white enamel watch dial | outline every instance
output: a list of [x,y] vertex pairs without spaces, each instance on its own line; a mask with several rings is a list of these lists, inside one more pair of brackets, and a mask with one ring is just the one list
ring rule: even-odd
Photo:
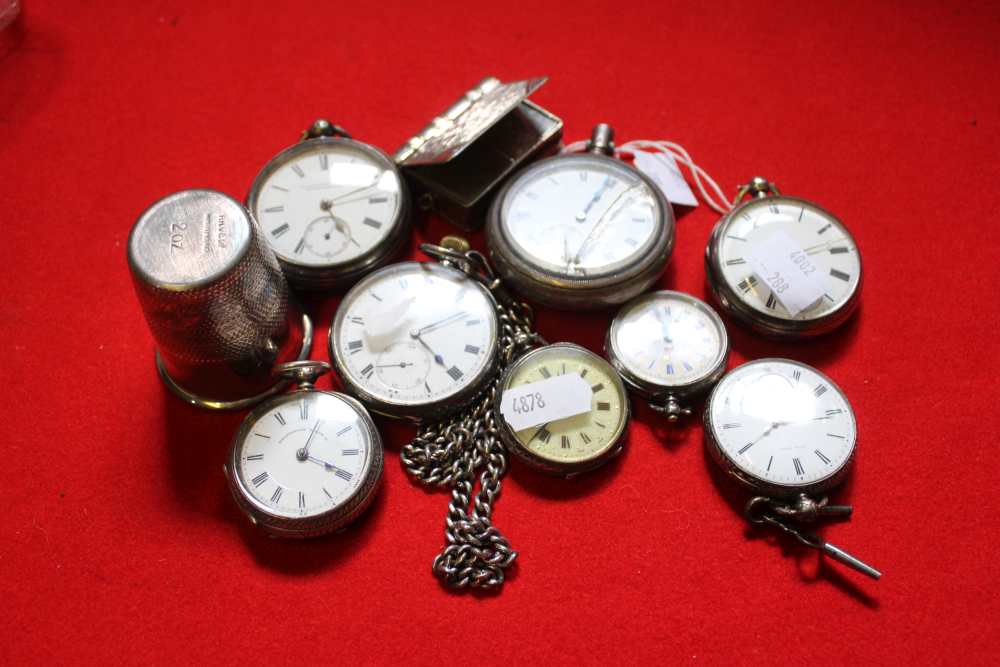
[[497,346],[497,320],[494,300],[482,285],[456,269],[433,263],[406,262],[386,267],[366,277],[347,293],[337,312],[330,330],[330,353],[343,380],[368,407],[380,413],[398,417],[423,418],[458,408],[482,387],[494,365]]
[[856,424],[854,414],[846,397],[829,378],[805,364],[783,359],[764,359],[742,365],[723,377],[713,390],[706,409],[706,440],[714,456],[736,479],[756,490],[779,496],[819,492],[832,487],[841,481],[854,454],[856,441]]
[[622,162],[600,154],[560,156],[544,160],[524,170],[502,190],[489,213],[488,244],[499,273],[529,298],[554,307],[590,308],[621,303],[644,290],[663,270],[672,248],[674,222],[669,205],[648,178]]
[[255,181],[247,204],[263,229],[264,235],[292,282],[301,287],[326,287],[346,282],[384,262],[399,249],[408,229],[408,198],[400,173],[386,156],[371,146],[343,138],[321,137],[307,140],[282,152],[266,165]]
[[526,260],[555,275],[572,278],[605,276],[619,270],[648,248],[657,229],[656,218],[660,215],[652,188],[624,165],[610,160],[556,160],[520,179],[508,192],[502,209],[503,227],[516,250]]
[[555,343],[529,352],[508,368],[501,382],[501,402],[505,391],[566,374],[576,374],[582,377],[590,387],[591,401],[589,411],[564,418],[534,425],[515,432],[503,417],[501,433],[510,450],[527,463],[546,472],[567,476],[595,468],[621,451],[629,416],[628,398],[619,375],[604,359],[581,347],[570,343]]
[[383,462],[382,443],[371,419],[358,401],[344,395],[310,389],[299,389],[260,406],[247,417],[234,440],[227,470],[233,495],[241,507],[256,523],[275,535],[305,537],[321,534],[341,527],[354,518],[368,505],[380,478]]
[[607,349],[613,364],[626,375],[626,379],[648,394],[675,393],[679,390],[697,385],[722,372],[728,353],[728,339],[722,322],[710,307],[690,295],[671,291],[660,291],[639,297],[623,307],[612,323],[607,340]]
[[[781,196],[767,196],[751,200],[738,207],[719,222],[711,238],[707,256],[707,270],[713,291],[723,307],[743,322],[765,333],[792,337],[824,333],[845,321],[857,304],[862,276],[861,260],[854,239],[840,220],[817,205],[805,200]],[[815,299],[801,308],[789,308],[781,294],[768,283],[768,276],[761,276],[750,258],[761,251],[761,246],[778,236],[793,253],[792,261],[805,266],[815,287]]]

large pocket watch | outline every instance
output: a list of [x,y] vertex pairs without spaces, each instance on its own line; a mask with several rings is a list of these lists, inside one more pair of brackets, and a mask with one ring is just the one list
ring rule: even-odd
[[371,504],[380,481],[383,468],[383,447],[380,436],[368,412],[354,399],[341,393],[317,390],[314,386],[315,379],[331,369],[328,363],[316,361],[299,361],[278,365],[276,373],[299,384],[297,389],[260,405],[248,415],[235,435],[225,470],[233,497],[252,522],[276,537],[312,537],[340,529],[356,518]]
[[611,363],[632,390],[649,403],[652,408],[672,421],[691,413],[688,402],[708,391],[725,372],[729,349],[727,332],[719,316],[704,302],[685,293],[663,290],[639,296],[623,306],[613,320],[606,335],[605,350]]
[[487,225],[487,238],[492,260],[505,281],[528,298],[553,307],[570,309],[595,308],[620,304],[646,290],[664,270],[674,243],[675,223],[671,207],[656,185],[641,172],[615,158],[611,127],[601,124],[594,129],[587,153],[562,155],[542,160],[524,169],[503,187],[490,209]]
[[578,345],[563,342],[550,344],[530,351],[509,366],[500,381],[501,436],[508,449],[529,465],[547,473],[568,477],[596,468],[623,451],[629,416],[628,396],[621,379],[613,367],[601,357]]
[[712,458],[729,477],[754,494],[745,507],[745,516],[751,523],[770,525],[874,578],[881,576],[878,571],[842,550],[801,529],[800,525],[825,517],[848,517],[852,511],[850,506],[828,504],[826,494],[844,481],[855,458],[857,431],[854,413],[845,395],[827,376],[804,364],[786,359],[762,359],[739,366],[721,379],[710,394],[704,414],[706,446]]
[[855,241],[846,227],[837,217],[810,201],[781,195],[772,183],[758,177],[740,189],[734,204],[751,194],[752,198],[736,206],[716,224],[706,249],[706,271],[710,288],[721,307],[738,321],[765,335],[788,338],[800,338],[826,333],[842,324],[854,311],[859,301],[862,273],[861,259]]
[[390,417],[424,420],[439,417],[456,410],[476,396],[493,377],[497,361],[499,323],[495,298],[485,286],[453,263],[403,262],[385,267],[365,277],[347,292],[333,320],[329,334],[329,351],[344,385],[372,411]]
[[410,227],[410,201],[404,181],[395,163],[378,148],[351,139],[344,130],[324,120],[318,120],[304,133],[302,141],[282,151],[264,166],[253,182],[246,205],[260,224],[290,283],[301,289],[327,289],[349,284],[363,274],[386,263],[402,249]]

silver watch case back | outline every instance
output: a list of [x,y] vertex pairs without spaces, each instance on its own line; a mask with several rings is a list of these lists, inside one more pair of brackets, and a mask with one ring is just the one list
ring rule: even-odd
[[[523,170],[501,188],[489,211],[487,223],[487,240],[490,257],[497,271],[508,285],[527,298],[549,307],[570,310],[590,310],[619,305],[644,292],[662,275],[670,258],[675,238],[675,220],[671,206],[658,187],[644,174],[618,159],[594,153],[560,155],[540,160]],[[633,264],[620,272],[605,276],[572,278],[555,274],[533,265],[520,256],[507,235],[502,218],[504,201],[514,186],[537,170],[544,169],[554,161],[613,161],[617,167],[629,170],[645,183],[654,195],[658,210],[658,230],[654,232],[654,242]]]
[[[816,318],[804,320],[787,319],[761,312],[747,305],[725,279],[720,250],[722,240],[731,221],[741,214],[744,208],[757,200],[749,198],[724,216],[716,223],[706,247],[705,266],[708,285],[713,296],[721,308],[740,323],[765,336],[780,339],[797,339],[813,337],[828,333],[842,325],[855,311],[859,303],[864,273],[859,274],[858,282],[849,297],[834,309]],[[782,195],[772,195],[767,198],[791,204],[805,205],[815,208],[839,223],[856,249],[857,245],[850,232],[840,219],[822,207],[806,199]],[[859,271],[862,271],[861,257],[858,253]]]
[[376,163],[395,174],[400,185],[398,210],[392,221],[392,230],[369,251],[349,261],[322,265],[302,263],[275,253],[282,270],[290,284],[301,290],[327,290],[347,287],[369,272],[381,267],[400,254],[408,238],[411,227],[411,200],[406,181],[395,162],[379,149],[369,144],[341,136],[321,136],[304,140],[283,150],[269,160],[255,178],[248,193],[246,206],[254,217],[258,218],[256,211],[262,188],[274,171],[300,155],[315,150],[319,146],[347,146],[365,153]]
[[[226,465],[224,469],[233,499],[252,523],[272,536],[287,538],[303,538],[316,537],[344,528],[364,512],[371,504],[380,485],[384,466],[384,449],[378,429],[364,407],[355,399],[342,393],[319,390],[311,387],[297,389],[258,406],[244,419],[232,441]],[[338,506],[318,515],[299,519],[277,515],[253,497],[238,474],[240,442],[249,436],[254,425],[271,409],[299,401],[302,393],[314,391],[331,395],[348,403],[357,410],[371,443],[362,472],[363,481],[351,496]]]

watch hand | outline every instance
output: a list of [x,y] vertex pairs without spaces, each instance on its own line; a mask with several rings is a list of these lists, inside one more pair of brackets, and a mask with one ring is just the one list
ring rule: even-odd
[[404,368],[415,364],[412,362],[407,362],[403,361],[405,362],[401,362],[389,364],[380,364],[376,365],[376,368],[389,368],[393,367]]
[[847,240],[844,237],[839,239],[832,239],[828,241],[803,249],[803,252],[808,255],[816,254],[827,248],[835,243]]
[[442,356],[438,354],[421,338],[419,333],[415,332],[410,332],[410,337],[419,343],[429,352],[433,355],[435,363],[436,363],[444,368],[445,364]]
[[335,217],[331,214],[330,216],[334,223],[335,228],[348,239],[348,241],[358,247],[361,247],[354,238],[349,226],[345,221]]
[[786,425],[790,422],[773,422],[759,437],[747,444],[744,448],[744,450],[756,444],[762,440],[769,435],[780,426]]
[[334,471],[341,470],[338,466],[314,456],[309,456],[308,459],[310,461],[322,465],[326,470],[330,471]]
[[596,202],[600,199],[611,182],[611,177],[608,176],[589,201],[581,212],[577,214],[576,219],[581,222],[585,220],[590,210]]
[[371,188],[377,185],[381,174],[380,172],[373,182],[369,184],[349,191],[336,196],[331,199],[331,203],[342,203],[345,198]]
[[416,332],[417,335],[421,335],[437,329],[454,323],[467,317],[467,313],[463,312],[455,313],[443,319],[420,328]]
[[308,437],[303,447],[296,451],[296,457],[301,461],[306,460],[309,456],[308,451],[311,443],[322,421],[323,420],[317,420]]
[[594,225],[581,245],[578,249],[574,257],[574,262],[579,263],[581,255],[584,249],[592,239],[596,230],[601,227],[602,223],[609,219],[608,215],[615,207],[620,200],[627,194],[641,185],[641,182],[628,188],[618,195],[612,203],[607,207],[602,215]]

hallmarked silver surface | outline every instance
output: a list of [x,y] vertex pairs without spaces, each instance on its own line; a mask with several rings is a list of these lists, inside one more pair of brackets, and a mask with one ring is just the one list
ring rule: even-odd
[[128,260],[136,293],[157,346],[157,365],[171,390],[197,406],[213,409],[233,409],[265,396],[274,388],[273,365],[308,355],[307,330],[312,327],[290,297],[288,286],[272,252],[261,239],[258,227],[240,203],[221,193],[209,190],[187,190],[162,198],[143,213],[134,226],[128,241]]
[[403,166],[445,163],[457,156],[547,81],[547,76],[504,84],[494,77],[488,77],[471,89],[457,102],[423,129],[395,153],[395,160]]
[[547,80],[543,77],[504,84],[494,77],[487,77],[467,91],[459,100],[410,139],[394,155],[413,187],[415,200],[423,211],[433,212],[460,227],[474,230],[482,225],[489,203],[500,184],[525,164],[557,150],[562,136],[562,120],[526,98]]

